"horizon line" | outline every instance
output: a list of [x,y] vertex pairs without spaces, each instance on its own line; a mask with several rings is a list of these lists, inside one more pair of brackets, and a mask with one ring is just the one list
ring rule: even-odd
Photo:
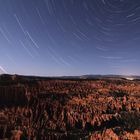
[[132,74],[88,74],[74,75],[49,75],[51,76],[47,75],[36,75],[28,74],[30,75],[26,74],[20,74],[14,73],[16,74],[5,73],[1,73],[0,76],[3,75],[7,75],[14,76],[12,75],[22,76],[26,76],[41,77],[78,77],[82,76],[80,77],[85,76],[119,76],[128,77],[133,76],[131,77],[139,76],[140,76],[140,75]]

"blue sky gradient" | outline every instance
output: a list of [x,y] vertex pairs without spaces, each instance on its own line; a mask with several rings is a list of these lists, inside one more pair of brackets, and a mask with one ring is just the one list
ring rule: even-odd
[[1,0],[0,3],[0,74],[3,73],[31,75],[51,76],[72,75],[95,74],[115,74],[140,75],[140,8],[140,0]]

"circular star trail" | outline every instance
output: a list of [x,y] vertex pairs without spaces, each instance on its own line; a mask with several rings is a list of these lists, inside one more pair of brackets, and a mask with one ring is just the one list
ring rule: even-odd
[[11,0],[1,0],[0,5],[0,73],[13,73],[29,75],[44,75],[49,76],[72,75],[95,74],[128,74],[139,75],[140,63],[140,10],[140,0]]

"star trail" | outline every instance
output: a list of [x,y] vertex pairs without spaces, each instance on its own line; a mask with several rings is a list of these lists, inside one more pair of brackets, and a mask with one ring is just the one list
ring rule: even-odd
[[115,74],[140,75],[140,22],[140,0],[1,0],[0,3],[0,74],[5,73],[15,74],[34,75],[49,76],[72,75],[95,74]]

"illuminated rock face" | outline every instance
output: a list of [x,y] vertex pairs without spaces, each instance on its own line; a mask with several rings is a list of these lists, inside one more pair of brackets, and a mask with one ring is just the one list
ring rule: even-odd
[[10,81],[10,85],[6,85],[7,81],[0,86],[0,99],[1,103],[0,112],[7,120],[6,127],[3,127],[2,131],[5,137],[12,137],[8,132],[20,132],[19,137],[26,137],[28,139],[34,138],[39,139],[55,140],[56,139],[60,140],[75,139],[87,139],[91,140],[98,139],[125,139],[125,137],[133,139],[137,139],[139,134],[140,124],[139,116],[140,118],[140,85],[139,81],[131,81],[110,79],[98,80],[40,80],[36,81],[32,80],[24,81],[19,82],[17,78],[14,82]]

